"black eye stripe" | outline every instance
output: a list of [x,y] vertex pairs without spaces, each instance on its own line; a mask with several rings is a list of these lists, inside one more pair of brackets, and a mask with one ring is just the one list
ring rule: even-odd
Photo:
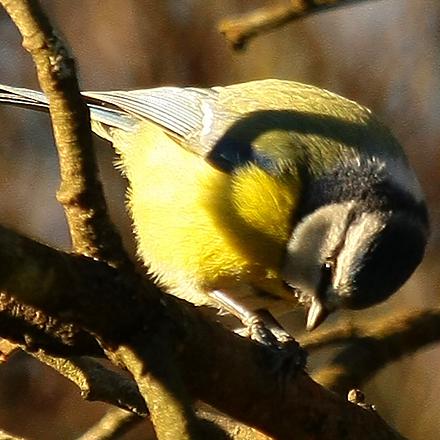
[[321,267],[321,274],[320,279],[317,290],[317,295],[319,299],[325,299],[328,288],[332,283],[334,272],[334,266],[335,268],[334,262],[330,261],[326,261]]

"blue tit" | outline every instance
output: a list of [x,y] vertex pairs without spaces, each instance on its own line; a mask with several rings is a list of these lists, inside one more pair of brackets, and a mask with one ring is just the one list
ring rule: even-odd
[[[82,93],[90,108],[93,132],[112,142],[119,157],[118,164],[129,180],[128,205],[137,239],[138,252],[149,272],[168,292],[197,305],[209,305],[230,311],[245,321],[250,320],[260,311],[268,311],[274,316],[285,314],[301,303],[308,308],[306,329],[313,330],[332,312],[339,309],[362,309],[385,300],[408,279],[422,259],[429,230],[427,208],[418,181],[400,145],[387,128],[366,107],[320,88],[289,81],[270,79],[222,87],[202,88],[163,87],[144,90]],[[43,93],[0,85],[0,102],[47,110],[47,100]]]

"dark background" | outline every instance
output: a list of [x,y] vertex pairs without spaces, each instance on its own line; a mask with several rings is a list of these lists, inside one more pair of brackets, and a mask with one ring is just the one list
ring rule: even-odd
[[[373,109],[391,128],[403,145],[419,177],[427,197],[432,221],[432,234],[425,261],[403,289],[388,302],[371,310],[333,318],[333,320],[382,315],[391,316],[399,311],[438,306],[440,279],[439,261],[440,251],[440,147],[440,3],[436,0],[392,0],[370,1],[307,18],[253,40],[245,52],[233,53],[215,27],[221,18],[277,2],[250,0],[78,0],[73,1],[47,0],[41,3],[69,44],[77,60],[82,88],[96,90],[142,88],[171,84],[205,86],[240,82],[269,77],[283,78],[314,84],[353,99]],[[59,182],[57,161],[47,116],[19,109],[0,108],[0,223],[67,251],[70,244],[63,212],[54,198]],[[0,367],[0,427],[33,439],[74,439],[106,411],[105,404],[83,402],[75,387],[52,371],[22,353]],[[411,439],[439,439],[440,404],[439,345],[434,345],[386,368],[366,386],[367,399],[376,405],[381,415]],[[0,9],[0,83],[38,88],[30,56],[22,49],[20,36],[8,17]],[[109,144],[96,140],[101,172],[114,221],[121,227],[128,246],[133,250],[130,222],[124,210],[124,181],[112,167],[113,154]],[[139,429],[123,438],[135,439],[141,436]]]

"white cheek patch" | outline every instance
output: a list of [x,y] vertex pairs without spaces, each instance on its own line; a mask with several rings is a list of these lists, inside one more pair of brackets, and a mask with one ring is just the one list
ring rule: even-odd
[[322,265],[332,253],[334,249],[344,242],[344,235],[348,225],[347,224],[349,214],[355,204],[353,201],[345,203],[323,206],[312,213],[301,223],[295,229],[294,234],[288,245],[288,259],[283,271],[283,277],[285,280],[301,290],[310,291],[314,292],[317,288],[320,282]]
[[368,251],[373,241],[384,228],[385,224],[383,216],[375,212],[371,213],[364,213],[351,224],[347,231],[343,247],[338,255],[333,285],[340,294],[350,295],[351,281],[353,274],[357,272],[364,259],[365,255]]
[[[350,212],[354,209],[355,202],[351,201],[351,202],[342,203],[337,205],[332,205],[331,212],[328,213],[327,223],[331,226],[326,238],[324,246],[321,246],[321,257],[320,261],[325,261],[334,251],[334,249],[338,247],[340,243],[344,241],[344,234],[348,227],[347,223]],[[335,212],[337,215],[338,221],[334,221]]]

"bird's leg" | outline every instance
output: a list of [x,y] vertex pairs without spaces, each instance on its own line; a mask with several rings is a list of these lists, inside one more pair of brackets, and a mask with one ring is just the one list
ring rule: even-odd
[[251,311],[238,301],[234,300],[231,295],[222,290],[213,290],[210,294],[222,308],[236,317],[243,323],[247,332],[247,336],[265,345],[276,346],[280,348],[285,344],[291,343],[294,339],[281,325],[268,310],[262,308],[254,311]]
[[220,290],[214,290],[210,294],[222,308],[238,318],[244,325],[248,337],[262,344],[270,347],[283,355],[281,360],[278,355],[274,363],[276,370],[288,371],[289,373],[305,367],[307,356],[306,352],[302,349],[294,338],[284,330],[280,323],[276,320],[268,310],[264,309],[260,309],[252,311],[243,306],[240,302],[236,301],[224,291]]
[[293,339],[282,327],[268,311],[263,309],[252,311],[245,307],[239,302],[235,300],[223,290],[213,290],[211,295],[221,307],[239,319],[245,327],[246,335],[252,339],[265,345],[278,346],[293,340]]

